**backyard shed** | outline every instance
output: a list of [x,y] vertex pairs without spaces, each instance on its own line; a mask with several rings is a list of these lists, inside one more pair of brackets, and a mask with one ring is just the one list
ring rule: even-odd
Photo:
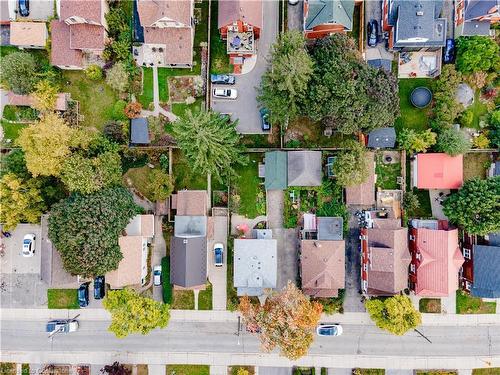
[[130,142],[133,144],[149,144],[150,142],[149,133],[148,122],[147,118],[136,118],[131,120],[131,138]]

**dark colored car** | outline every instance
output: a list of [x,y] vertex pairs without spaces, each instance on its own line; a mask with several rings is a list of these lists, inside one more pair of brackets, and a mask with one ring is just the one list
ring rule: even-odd
[[233,75],[222,74],[220,75],[215,74],[211,74],[211,83],[214,84],[227,84],[231,85],[235,84],[235,76]]
[[259,110],[261,119],[261,127],[263,131],[268,131],[271,129],[271,125],[269,121],[269,112],[267,109],[263,108]]
[[94,279],[94,299],[100,299],[104,298],[105,294],[105,281],[104,276],[99,276]]
[[19,0],[18,3],[19,14],[24,17],[28,17],[29,15],[29,0]]
[[445,48],[443,56],[443,61],[445,64],[449,64],[454,63],[455,59],[455,55],[456,51],[455,46],[455,40],[453,39],[447,39],[446,41]]
[[367,29],[368,46],[375,47],[378,42],[378,23],[376,20],[372,19],[368,22]]
[[89,302],[89,284],[87,283],[83,284],[81,284],[78,290],[78,298],[79,306],[83,308],[84,307],[88,306]]

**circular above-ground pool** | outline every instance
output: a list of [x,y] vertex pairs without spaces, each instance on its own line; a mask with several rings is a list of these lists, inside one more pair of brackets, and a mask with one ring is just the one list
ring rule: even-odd
[[424,108],[429,105],[432,99],[432,94],[430,90],[428,88],[424,87],[416,87],[412,92],[410,96],[411,103],[416,107],[419,108]]

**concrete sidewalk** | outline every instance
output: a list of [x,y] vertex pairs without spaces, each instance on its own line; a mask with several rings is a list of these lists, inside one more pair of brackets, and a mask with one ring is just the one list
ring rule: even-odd
[[[71,318],[79,314],[79,319],[84,320],[102,321],[111,320],[110,314],[104,309],[55,310],[40,308],[42,309],[0,309],[0,320],[45,320],[59,318]],[[477,326],[500,325],[500,314],[477,314],[463,315],[457,314],[451,315],[429,314],[422,314],[422,326]],[[237,312],[209,310],[202,311],[190,310],[171,310],[170,312],[172,321],[191,321],[196,322],[219,321],[236,322],[238,316]],[[321,322],[334,322],[349,325],[372,325],[374,324],[367,313],[346,313],[329,315],[322,314]]]

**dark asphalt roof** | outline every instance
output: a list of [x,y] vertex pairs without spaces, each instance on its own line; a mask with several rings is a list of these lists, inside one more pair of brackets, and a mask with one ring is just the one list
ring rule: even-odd
[[490,27],[490,22],[473,20],[471,21],[464,22],[463,27],[462,35],[467,36],[471,36],[478,35],[487,36],[489,35]]
[[490,246],[500,246],[500,232],[496,232],[498,233],[491,233],[488,235],[489,239],[488,242]]
[[368,140],[368,147],[373,148],[394,148],[396,140],[396,133],[393,127],[387,128],[381,128],[375,129],[369,133]]
[[309,0],[308,4],[309,8],[308,14],[305,23],[305,29],[310,30],[319,25],[326,24],[336,24],[343,25],[348,30],[352,30],[354,7],[355,9],[355,0]]
[[287,172],[288,178],[288,186],[320,186],[322,181],[322,155],[321,151],[289,151],[287,156],[288,160]]
[[474,245],[473,276],[473,285],[470,293],[474,296],[484,298],[500,298],[500,272],[497,271],[500,270],[500,247],[496,246],[490,246]]
[[170,280],[171,284],[187,288],[206,284],[207,278],[207,244],[206,237],[186,238],[181,238],[173,236],[171,240],[170,247]]
[[488,14],[488,11],[496,6],[500,6],[500,0],[465,0],[464,17],[465,21],[471,20],[484,15]]
[[374,60],[369,60],[367,61],[368,65],[373,66],[371,67],[382,69],[387,72],[391,72],[392,68],[392,61],[387,59],[372,59]]
[[343,240],[343,217],[317,217],[318,240]]
[[148,126],[148,122],[146,118],[136,118],[131,120],[131,143],[136,144],[148,144],[150,143]]
[[495,161],[494,176],[500,176],[500,161]]

